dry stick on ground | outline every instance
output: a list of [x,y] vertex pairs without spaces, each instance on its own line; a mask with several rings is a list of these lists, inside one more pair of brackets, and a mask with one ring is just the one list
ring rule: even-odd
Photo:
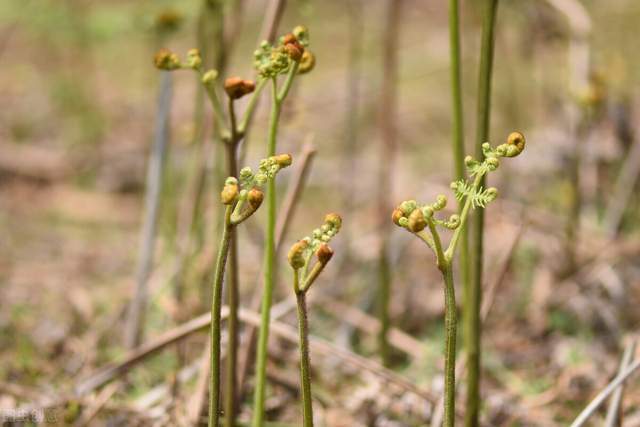
[[287,192],[283,201],[281,209],[283,213],[278,219],[276,226],[276,256],[280,253],[281,248],[280,244],[285,236],[286,236],[298,202],[312,166],[313,160],[316,154],[316,150],[312,143],[313,136],[309,135],[305,140],[300,152],[296,157],[296,162],[301,165],[295,169],[291,182],[290,191]]
[[89,426],[92,420],[96,417],[99,412],[104,406],[113,396],[121,387],[122,383],[117,382],[111,384],[103,389],[98,395],[92,405],[87,408],[83,413],[82,417],[73,424],[76,426]]
[[[368,371],[390,383],[393,383],[406,391],[411,392],[431,403],[435,402],[437,398],[431,393],[422,389],[407,379],[384,367],[378,363],[336,346],[328,341],[314,336],[310,336],[310,344],[311,350],[324,355],[338,357],[355,366]],[[298,334],[295,328],[287,324],[278,321],[274,321],[271,326],[273,333],[289,341],[294,342],[298,342]],[[260,317],[258,313],[252,311],[241,309],[239,317],[244,322],[254,325],[260,325]]]
[[[83,396],[125,373],[133,366],[147,357],[178,341],[194,332],[209,326],[211,317],[210,313],[206,313],[165,332],[159,336],[135,349],[131,350],[120,362],[109,365],[99,370],[87,378],[81,381],[76,385],[75,390],[76,395]],[[223,306],[221,312],[221,318],[224,319],[228,316],[228,307]]]
[[[504,281],[514,252],[524,232],[524,225],[521,225],[515,234],[503,257],[499,263],[499,268],[494,279],[483,291],[484,296],[480,312],[481,323],[485,323],[495,300],[496,293],[498,289]],[[438,427],[442,425],[442,418],[444,414],[444,395],[436,406],[431,421],[431,427]],[[460,358],[456,364],[456,388],[464,377],[466,370],[466,359]],[[518,218],[523,217],[520,214]]]
[[127,312],[127,320],[124,333],[125,346],[130,349],[138,345],[142,337],[144,320],[148,297],[147,283],[152,267],[158,216],[164,170],[164,166],[168,144],[169,134],[169,120],[172,93],[172,77],[168,71],[162,71],[160,79],[160,87],[157,107],[154,143],[149,162],[147,176],[147,185],[145,201],[145,216],[140,239],[140,249],[136,277],[135,292]]
[[579,427],[585,424],[589,418],[606,400],[620,385],[624,384],[637,369],[640,368],[640,361],[639,359],[625,369],[625,371],[616,376],[586,407],[573,422],[570,427]]
[[381,323],[381,327],[378,337],[379,353],[385,366],[389,366],[391,357],[387,340],[387,336],[390,325],[391,273],[389,258],[389,239],[391,223],[389,222],[387,212],[391,211],[390,195],[393,189],[393,181],[395,161],[397,149],[397,81],[399,25],[402,0],[387,0],[386,25],[384,32],[382,63],[383,78],[380,103],[379,120],[381,136],[377,189],[378,228],[379,236],[378,269],[377,312]]
[[609,238],[615,238],[618,234],[626,208],[630,199],[633,194],[640,175],[640,141],[635,141],[621,169],[611,198],[607,208],[604,222],[606,233]]
[[[75,390],[76,396],[83,396],[125,373],[148,357],[196,332],[206,329],[209,325],[211,320],[211,313],[205,313],[175,328],[168,330],[160,336],[136,349],[132,350],[122,361],[107,366],[76,385]],[[310,341],[311,350],[329,356],[337,357],[354,366],[367,371],[384,380],[418,396],[433,404],[438,398],[430,392],[421,388],[402,376],[384,367],[378,363],[341,348],[323,339],[311,336]],[[299,336],[293,326],[274,320],[271,325],[273,333],[292,342],[297,342]],[[251,325],[256,326],[260,324],[260,315],[253,311],[240,308],[239,313],[240,320]],[[228,306],[223,306],[221,312],[221,318],[225,319],[228,315]],[[290,306],[290,299],[282,303]],[[463,414],[458,410],[458,416]]]
[[[281,244],[285,237],[289,226],[294,216],[298,201],[305,186],[313,161],[316,151],[310,141],[303,145],[301,152],[296,158],[296,162],[291,183],[288,188],[281,210],[281,214],[276,225],[275,247],[276,257],[280,252]],[[238,393],[241,397],[244,384],[248,376],[248,371],[253,362],[255,351],[257,328],[251,326],[245,333],[245,339],[239,352],[238,367]],[[256,311],[260,309],[262,294],[257,288],[253,295],[250,306],[252,310]]]
[[[320,305],[320,308],[330,313],[340,320],[348,323],[376,337],[382,327],[378,318],[373,317],[361,310],[331,297],[319,294],[308,301],[312,305]],[[418,360],[424,356],[423,350],[424,344],[405,332],[397,328],[391,327],[388,331],[388,341],[390,345],[410,356],[412,358]]]
[[[604,425],[604,427],[615,427],[622,424],[622,402],[623,398],[624,388],[621,384],[617,389],[611,399]],[[618,374],[623,373],[626,368],[633,362],[636,348],[636,340],[632,339],[625,349],[621,362]]]
[[[194,393],[192,395],[187,411],[187,416],[190,424],[194,426],[198,425],[200,417],[205,404],[209,388],[210,370],[210,341],[209,341],[203,356],[204,358]],[[293,300],[284,300],[272,307],[271,319],[277,320],[281,318],[292,310],[295,306]],[[239,395],[243,391],[239,387],[238,391]],[[239,398],[238,403],[241,401]],[[243,384],[239,382],[237,384]]]
[[199,373],[193,394],[191,396],[186,410],[187,414],[187,419],[190,425],[194,427],[198,426],[200,423],[200,416],[207,400],[207,395],[209,387],[210,375],[211,339],[207,338],[206,346],[201,359]]
[[[36,402],[25,406],[17,407],[15,421],[18,423],[24,423],[24,417],[19,415],[26,413],[33,413],[37,411],[44,411],[46,417],[47,411],[65,407],[71,401],[78,403],[82,406],[88,406],[95,403],[84,398],[66,394],[56,393],[56,398],[43,394],[41,391],[14,384],[0,382],[0,392],[17,398],[21,400],[28,400]],[[107,409],[120,412],[126,412],[128,415],[138,417],[144,420],[148,419],[147,415],[127,404],[112,403],[108,401],[101,405]],[[6,415],[4,421],[9,422],[14,419]]]

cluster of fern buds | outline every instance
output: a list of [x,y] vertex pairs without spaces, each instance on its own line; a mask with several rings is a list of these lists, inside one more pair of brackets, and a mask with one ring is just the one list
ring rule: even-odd
[[313,67],[315,63],[314,55],[308,50],[309,40],[309,33],[306,27],[300,26],[296,26],[292,32],[281,37],[276,45],[274,45],[265,40],[260,45],[258,49],[254,51],[254,66],[262,78],[273,78],[288,72],[295,62],[299,64],[298,73],[304,73],[310,71]]
[[[333,256],[333,251],[328,244],[333,237],[339,232],[342,224],[342,218],[337,214],[331,213],[326,215],[322,226],[314,230],[310,236],[305,237],[293,245],[288,254],[288,260],[290,265],[297,274],[302,268],[300,285],[296,284],[296,292],[305,292],[310,286],[325,266]],[[308,271],[311,259],[315,255],[317,262],[309,273]]]
[[[447,199],[444,195],[438,195],[435,202],[421,206],[414,200],[404,201],[393,210],[392,221],[397,225],[408,230],[413,233],[419,233],[429,226],[431,233],[435,237],[435,226],[440,226],[450,230],[454,230],[463,226],[469,209],[483,208],[497,197],[498,193],[495,187],[483,188],[481,184],[484,176],[489,172],[495,171],[499,166],[501,157],[516,157],[525,149],[525,138],[520,132],[512,132],[508,137],[506,142],[493,149],[489,143],[482,144],[484,159],[480,161],[468,155],[464,160],[470,179],[462,179],[451,183],[450,187],[455,193],[456,200],[464,201],[464,206],[460,214],[454,214],[445,220],[436,219],[434,214],[446,207]],[[431,239],[421,235],[433,249],[435,242]]]
[[423,206],[419,206],[415,200],[404,201],[392,212],[392,219],[395,224],[401,227],[406,228],[410,231],[416,233],[422,231],[427,225],[427,221],[432,221],[436,224],[452,230],[457,228],[460,224],[460,216],[456,214],[451,215],[448,220],[439,220],[434,217],[435,212],[442,210],[447,206],[447,198],[443,195],[438,195],[435,202],[431,204],[427,204]]
[[221,192],[221,202],[225,205],[235,205],[231,218],[231,223],[234,225],[238,224],[245,220],[255,212],[260,206],[264,198],[264,193],[261,189],[268,180],[273,179],[280,170],[287,167],[292,164],[292,157],[288,154],[279,154],[260,161],[258,172],[254,173],[250,167],[246,167],[241,170],[239,180],[234,177],[228,177]]

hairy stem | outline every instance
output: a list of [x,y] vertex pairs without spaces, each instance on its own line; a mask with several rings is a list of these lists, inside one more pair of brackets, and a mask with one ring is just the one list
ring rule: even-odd
[[211,349],[211,372],[209,408],[209,427],[218,427],[220,411],[219,409],[220,399],[220,351],[221,329],[221,318],[222,290],[225,267],[227,259],[232,231],[232,227],[230,224],[230,218],[232,210],[232,206],[227,206],[225,211],[224,224],[220,245],[218,252],[213,286],[211,310],[211,325],[210,330],[212,351]]
[[305,291],[296,292],[298,322],[299,326],[300,367],[303,408],[303,427],[313,427],[313,422],[312,401],[311,394],[310,362],[308,333],[308,322]]
[[[465,339],[467,347],[467,364],[468,368],[467,395],[465,418],[465,427],[478,427],[478,421],[480,402],[480,339],[481,333],[480,314],[483,262],[483,243],[484,211],[480,208],[473,217],[474,222],[472,242],[473,263],[472,268],[472,280],[467,292],[465,304],[469,306],[465,323]],[[494,50],[494,34],[495,22],[498,0],[486,0],[483,21],[478,90],[476,150],[476,158],[481,161],[483,157],[482,145],[489,137],[491,97],[491,84]],[[483,178],[479,185],[485,184]]]
[[444,404],[444,427],[453,427],[455,419],[455,371],[457,320],[457,311],[452,268],[451,263],[447,262],[441,269],[445,283],[445,287],[444,291],[445,295],[445,378],[444,391],[445,395]]
[[432,218],[428,218],[427,223],[433,239],[433,248],[437,257],[437,265],[443,276],[444,281],[445,311],[445,356],[444,389],[445,396],[444,403],[444,427],[453,427],[455,419],[455,368],[456,348],[457,318],[454,283],[453,283],[452,260],[446,256],[443,250],[441,240],[435,224]]
[[[269,328],[273,289],[275,280],[275,233],[276,211],[276,191],[275,180],[271,179],[268,183],[267,200],[267,225],[265,243],[264,266],[264,285],[261,309],[261,323],[257,351],[255,388],[254,395],[254,407],[252,427],[262,427],[264,419],[264,408],[266,388],[266,370]],[[275,155],[278,124],[281,110],[281,103],[278,99],[276,81],[272,79],[272,106],[270,115],[267,156]]]

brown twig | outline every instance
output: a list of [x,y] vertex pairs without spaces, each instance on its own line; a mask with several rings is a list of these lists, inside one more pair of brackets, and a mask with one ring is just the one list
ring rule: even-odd
[[300,198],[304,185],[307,181],[316,153],[316,150],[312,143],[313,136],[309,135],[306,140],[295,160],[300,166],[295,168],[291,180],[290,190],[286,193],[285,198],[282,203],[282,211],[284,214],[280,216],[276,225],[276,255],[281,248],[280,244],[286,236]]
[[135,285],[133,297],[128,307],[124,339],[126,348],[133,348],[137,346],[142,338],[144,330],[144,322],[148,298],[148,281],[152,268],[157,226],[165,167],[165,160],[169,146],[170,114],[172,99],[172,79],[169,72],[163,71],[161,76],[156,115],[156,124],[153,149],[150,154],[146,183],[145,206],[145,216],[140,237],[140,243]]
[[[210,371],[210,350],[211,352],[210,342],[208,342],[203,354],[203,364],[201,367],[199,377],[187,411],[190,424],[194,426],[198,425],[201,414],[205,404],[209,385]],[[285,300],[272,307],[272,314],[271,318],[275,320],[279,319],[288,313],[295,305],[291,300]],[[240,394],[241,389],[237,390]],[[242,384],[240,381],[238,384]]]
[[195,387],[187,406],[187,419],[190,425],[195,427],[199,425],[200,416],[207,400],[207,394],[209,386],[210,374],[210,363],[211,343],[210,338],[208,338],[201,358],[199,373]]
[[622,166],[606,211],[606,216],[604,222],[607,235],[610,239],[617,237],[627,205],[631,197],[634,193],[634,189],[640,175],[640,140],[633,143],[626,160]]
[[93,404],[88,407],[83,413],[82,417],[78,421],[73,424],[76,426],[89,426],[92,420],[97,416],[100,411],[113,396],[121,388],[122,384],[121,382],[117,382],[111,384],[103,389],[97,396]]
[[[396,385],[406,391],[413,393],[431,403],[435,403],[437,399],[434,395],[427,391],[422,389],[407,379],[384,367],[376,362],[358,355],[342,348],[338,347],[327,341],[318,337],[309,336],[311,350],[323,355],[337,357],[354,366],[363,369],[388,382]],[[292,342],[297,342],[298,338],[298,334],[295,328],[291,326],[278,321],[273,321],[271,325],[271,331],[282,338]],[[249,310],[241,309],[239,315],[242,321],[256,326],[260,324],[260,317],[258,313]]]
[[[375,335],[379,333],[381,326],[380,321],[361,310],[352,306],[330,297],[322,295],[317,295],[308,302],[315,304],[320,302],[322,309],[332,314],[336,317],[370,334]],[[405,353],[414,359],[419,359],[424,356],[423,351],[424,344],[405,332],[395,327],[391,327],[388,332],[388,340],[390,345]]]
[[[128,352],[122,361],[107,366],[85,379],[81,381],[76,385],[75,390],[76,395],[83,396],[125,373],[132,367],[149,356],[180,340],[194,332],[207,327],[210,323],[211,317],[210,313],[205,313],[164,333],[158,337],[143,345]],[[221,318],[223,319],[228,316],[228,307],[222,307]]]
[[286,6],[286,0],[270,0],[267,6],[267,9],[265,13],[265,19],[262,26],[259,39],[257,42],[258,46],[264,39],[272,43],[274,39],[280,22]]
[[592,400],[578,416],[571,425],[570,427],[582,427],[590,417],[620,385],[624,384],[637,369],[640,368],[640,360],[637,360],[618,375]]
[[[104,368],[78,384],[75,388],[76,395],[82,396],[100,387],[115,378],[120,376],[151,355],[180,340],[196,332],[206,328],[210,323],[211,318],[210,313],[206,313],[170,330],[148,343],[132,351],[121,361]],[[327,356],[339,357],[349,364],[367,371],[382,379],[418,396],[431,403],[435,403],[437,399],[433,394],[419,387],[407,379],[373,361],[336,346],[326,340],[311,336],[310,341],[311,350]],[[298,336],[295,328],[274,319],[271,326],[273,333],[292,342],[297,342]],[[260,322],[260,315],[254,311],[240,308],[238,319],[253,326],[258,326]],[[228,307],[223,306],[221,312],[221,318],[225,319],[228,315]],[[286,299],[284,303],[291,304]]]
[[[617,389],[611,399],[604,425],[604,427],[614,427],[622,425],[622,404],[624,388],[621,384]],[[633,361],[636,347],[636,340],[632,339],[625,349],[621,362],[618,374],[622,374],[628,366],[630,366]]]

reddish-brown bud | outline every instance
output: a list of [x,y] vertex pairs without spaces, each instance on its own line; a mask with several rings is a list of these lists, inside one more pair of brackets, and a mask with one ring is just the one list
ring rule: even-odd
[[291,247],[287,255],[288,261],[292,268],[296,269],[296,270],[303,267],[305,263],[304,255],[304,251],[308,246],[308,242],[305,240],[300,240]]
[[292,163],[292,158],[290,154],[280,154],[273,157],[276,163],[282,168],[289,167]]
[[223,188],[221,195],[221,202],[225,205],[230,205],[235,201],[237,196],[239,192],[237,183],[226,183]]
[[282,41],[284,45],[290,44],[298,41],[295,35],[291,33],[287,33],[289,34],[284,35]]
[[285,49],[289,57],[295,61],[299,61],[302,57],[303,53],[296,45],[292,44],[287,44],[289,45],[285,45]]
[[400,219],[404,217],[404,213],[399,209],[397,208],[393,210],[392,215],[392,219],[393,223],[397,225],[397,226],[401,226],[400,221]]
[[510,133],[507,139],[507,144],[510,145],[515,145],[519,152],[520,152],[524,150],[526,141],[524,135],[518,131]]
[[416,233],[422,231],[427,226],[423,213],[421,209],[416,209],[409,215],[408,224],[408,229],[412,232]]
[[291,59],[295,61],[300,61],[302,57],[305,50],[298,40],[295,35],[289,33],[284,36],[282,40],[285,50]]
[[333,250],[327,244],[323,243],[319,247],[316,252],[316,256],[318,260],[322,265],[326,265],[329,262],[333,255]]
[[247,198],[248,202],[250,206],[253,210],[257,210],[260,206],[262,203],[264,198],[264,194],[260,189],[254,188],[249,191]]
[[330,225],[337,230],[341,229],[342,222],[342,218],[336,213],[330,213],[325,216],[324,221],[326,223]]
[[158,50],[154,57],[154,63],[157,68],[162,70],[169,71],[174,70],[180,68],[181,64],[176,54],[165,48],[161,48],[163,49]]
[[231,77],[226,79],[224,85],[224,89],[228,96],[232,99],[238,99],[248,94],[253,92],[255,89],[255,82],[248,80],[244,80],[238,77]]

